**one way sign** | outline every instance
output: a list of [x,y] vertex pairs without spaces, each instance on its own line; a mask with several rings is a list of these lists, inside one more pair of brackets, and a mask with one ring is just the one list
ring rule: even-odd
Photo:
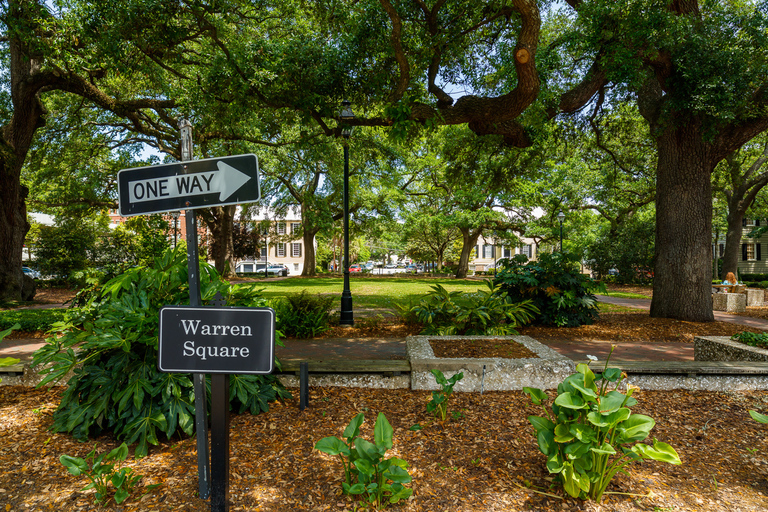
[[257,201],[260,197],[258,160],[255,154],[239,155],[120,170],[118,174],[118,191],[120,216],[128,216],[245,203]]

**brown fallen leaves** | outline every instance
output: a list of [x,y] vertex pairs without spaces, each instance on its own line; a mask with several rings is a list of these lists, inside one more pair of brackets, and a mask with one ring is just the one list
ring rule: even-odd
[[[683,461],[682,467],[650,462],[631,467],[629,476],[619,475],[609,487],[610,493],[600,505],[565,497],[547,473],[526,416],[539,413],[521,392],[454,393],[448,407],[461,417],[438,423],[424,409],[430,393],[399,390],[312,388],[309,407],[300,413],[296,400],[274,405],[267,414],[232,416],[230,432],[231,444],[230,510],[273,511],[355,511],[355,501],[341,493],[342,470],[338,460],[312,449],[323,436],[339,435],[355,413],[366,413],[362,436],[370,439],[376,415],[383,411],[395,430],[392,454],[409,461],[414,496],[408,502],[393,506],[391,510],[418,511],[586,510],[590,511],[691,510],[724,511],[765,510],[768,490],[768,428],[750,420],[748,408],[768,409],[768,392],[715,393],[678,391],[638,393],[634,412],[652,416],[658,422],[651,435],[675,446]],[[83,444],[48,430],[61,389],[39,391],[16,387],[0,387],[0,510],[94,510],[92,491],[80,491],[86,481],[69,475],[57,459],[63,454],[84,456],[97,441],[105,451],[118,445],[109,435]],[[163,441],[142,460],[128,459],[147,484],[160,483],[164,486],[143,496],[140,489],[120,507],[113,504],[106,510],[175,511],[210,511],[210,503],[197,497],[195,439]],[[409,428],[417,423],[424,428],[415,432]]]
[[544,326],[526,326],[520,329],[520,333],[541,341],[557,340],[609,341],[613,343],[630,342],[693,342],[695,336],[728,336],[745,331],[763,332],[759,329],[726,322],[692,322],[661,318],[651,318],[646,310],[629,313],[602,313],[594,324],[575,327],[560,328]]

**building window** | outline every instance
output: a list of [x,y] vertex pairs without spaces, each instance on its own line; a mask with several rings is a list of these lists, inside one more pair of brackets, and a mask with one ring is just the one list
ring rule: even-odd
[[743,243],[742,246],[742,261],[750,261],[761,260],[761,245],[753,243]]
[[277,243],[276,246],[276,256],[279,257],[285,257],[286,250],[285,245],[287,244],[283,243]]
[[291,234],[294,235],[298,233],[301,227],[301,224],[299,223],[291,223]]
[[475,250],[475,258],[479,258],[480,252],[479,245],[476,245]]
[[489,259],[493,258],[493,245],[484,245],[483,248],[483,256],[485,259]]
[[532,246],[528,244],[521,246],[521,253],[529,258],[531,258],[532,254]]
[[294,263],[294,271],[297,272],[299,271],[299,265],[298,263]]
[[301,255],[302,244],[300,243],[292,243],[292,257],[299,258],[302,254]]
[[506,258],[511,258],[512,254],[511,253],[511,248],[509,247],[504,247],[503,250],[503,257]]
[[277,229],[278,235],[285,235],[286,233],[286,223],[284,222],[279,222],[277,226]]

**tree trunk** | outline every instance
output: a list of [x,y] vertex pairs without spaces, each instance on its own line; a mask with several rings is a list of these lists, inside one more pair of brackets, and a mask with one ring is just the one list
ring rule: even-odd
[[725,276],[728,272],[732,272],[737,276],[737,269],[743,230],[742,222],[745,214],[738,208],[732,208],[729,204],[729,211],[727,217],[727,227],[725,247],[723,256],[722,275]]
[[304,263],[301,276],[306,276],[308,277],[317,275],[316,268],[316,256],[314,244],[314,239],[317,231],[311,231],[304,228],[302,237],[304,248]]
[[222,277],[226,277],[235,274],[234,247],[233,239],[234,219],[237,207],[236,205],[230,205],[226,206],[219,206],[211,208],[206,212],[204,211],[201,215],[212,234],[213,240],[211,248],[211,255],[214,261],[214,266]]
[[466,278],[468,273],[468,266],[470,257],[470,253],[477,243],[477,241],[483,230],[479,230],[473,233],[470,228],[459,228],[462,234],[463,242],[458,268],[455,277],[458,279]]
[[704,140],[699,122],[691,121],[666,130],[657,137],[658,159],[657,172],[655,270],[651,316],[659,318],[672,318],[688,321],[713,321],[711,290],[712,271],[711,264],[712,204],[711,173],[714,168],[710,147]]
[[[22,285],[23,281],[22,262],[22,253],[25,236],[30,227],[26,215],[25,200],[28,190],[20,184],[18,173],[4,168],[8,165],[4,165],[0,172],[0,241],[0,300],[7,301],[15,301],[22,300]],[[1,164],[7,164],[3,160]]]

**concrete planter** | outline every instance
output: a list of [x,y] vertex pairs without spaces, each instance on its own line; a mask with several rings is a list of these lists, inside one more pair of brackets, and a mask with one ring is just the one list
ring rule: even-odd
[[724,336],[708,336],[706,337],[695,337],[694,342],[694,359],[698,361],[745,361],[768,362],[768,350],[756,347],[749,346]]
[[[553,389],[568,376],[576,371],[574,361],[527,336],[412,336],[407,339],[407,351],[411,366],[411,390],[435,390],[439,388],[430,370],[438,369],[448,378],[459,372],[465,373],[463,379],[456,384],[454,390],[468,392],[519,390],[526,386],[544,389]],[[482,359],[476,358],[436,358],[429,342],[432,339],[444,340],[459,339],[511,339],[523,345],[539,357],[515,359],[495,358]]]

